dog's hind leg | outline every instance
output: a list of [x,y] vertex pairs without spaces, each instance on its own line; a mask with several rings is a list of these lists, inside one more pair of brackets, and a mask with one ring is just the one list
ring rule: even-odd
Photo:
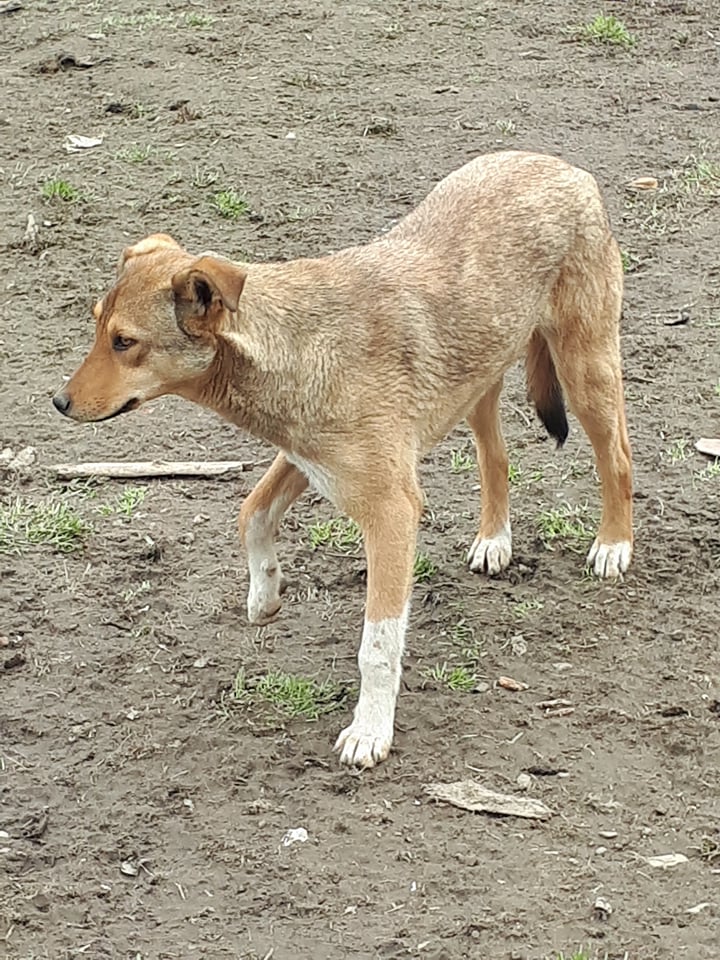
[[616,244],[609,237],[605,244],[584,254],[582,246],[563,271],[553,294],[553,322],[547,336],[558,376],[563,386],[571,408],[578,418],[592,443],[602,490],[602,515],[599,530],[588,556],[588,564],[599,577],[617,577],[629,567],[632,551],[632,469],[630,445],[626,425],[619,339],[619,323],[622,293],[622,268]]
[[472,571],[495,575],[508,566],[511,560],[512,544],[509,511],[508,466],[507,452],[501,429],[499,410],[499,399],[503,384],[502,377],[479,401],[466,419],[474,432],[481,486],[481,515],[479,531],[468,553],[467,560]]
[[371,767],[387,757],[392,744],[396,703],[401,678],[401,662],[409,610],[417,529],[422,509],[422,498],[415,478],[396,479],[392,487],[383,482],[374,487],[369,484],[362,498],[345,506],[359,522],[363,531],[368,567],[367,600],[364,626],[358,660],[361,677],[360,693],[352,724],[340,734],[335,747],[341,752],[341,762],[352,766]]
[[280,598],[282,579],[281,570],[276,554],[274,541],[280,521],[286,511],[309,484],[306,476],[280,453],[244,502],[240,512],[238,524],[241,538],[247,551],[250,583],[247,605],[249,621],[260,624],[267,622],[277,614],[281,606]]

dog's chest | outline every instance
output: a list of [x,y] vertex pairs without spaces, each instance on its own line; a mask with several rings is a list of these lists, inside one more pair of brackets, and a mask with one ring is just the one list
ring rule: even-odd
[[307,478],[316,491],[331,502],[335,503],[335,497],[336,487],[334,479],[330,473],[321,466],[311,461],[305,459],[295,454],[286,453],[287,460],[299,469]]

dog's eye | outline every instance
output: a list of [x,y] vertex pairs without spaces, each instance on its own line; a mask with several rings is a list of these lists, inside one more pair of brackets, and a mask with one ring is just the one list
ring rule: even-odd
[[137,341],[131,338],[121,336],[116,334],[113,338],[112,345],[113,350],[119,352],[125,351],[137,343]]

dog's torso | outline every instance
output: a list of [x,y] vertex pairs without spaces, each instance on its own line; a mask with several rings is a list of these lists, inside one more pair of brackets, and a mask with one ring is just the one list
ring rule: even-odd
[[571,255],[577,234],[609,235],[606,215],[593,177],[552,157],[518,153],[478,158],[444,179],[415,210],[379,240],[317,259],[249,266],[234,330],[223,333],[226,348],[213,376],[231,379],[233,401],[224,415],[296,456],[328,466],[334,446],[346,450],[348,431],[377,436],[383,444],[388,430],[423,454],[442,438],[514,361],[524,355],[532,331],[550,319],[550,297],[564,259]]

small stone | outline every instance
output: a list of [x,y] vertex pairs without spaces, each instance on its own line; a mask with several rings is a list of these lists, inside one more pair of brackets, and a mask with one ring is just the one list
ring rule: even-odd
[[531,788],[532,782],[532,778],[529,774],[525,773],[520,773],[516,780],[517,787],[521,790],[526,791]]
[[598,896],[594,902],[593,907],[599,919],[607,920],[613,912],[613,908],[608,900],[602,897]]

